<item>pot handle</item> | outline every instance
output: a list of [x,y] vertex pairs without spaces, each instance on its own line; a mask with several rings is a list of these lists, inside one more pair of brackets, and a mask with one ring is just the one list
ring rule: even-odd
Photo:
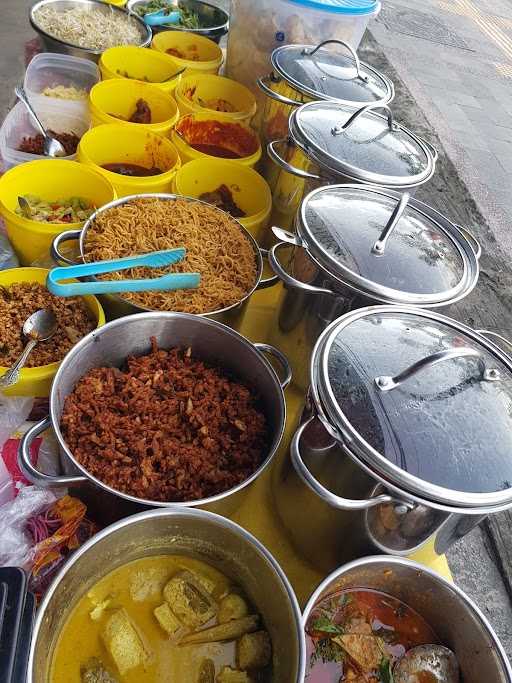
[[280,350],[273,346],[266,343],[254,343],[254,345],[259,352],[263,355],[268,354],[278,361],[278,363],[282,366],[284,378],[279,380],[283,390],[290,384],[292,377],[292,370],[289,362],[287,358]]
[[[260,290],[268,288],[274,286],[279,283],[279,277],[276,275],[274,275],[264,279],[260,279],[256,287],[256,290]],[[259,248],[260,252],[263,259],[269,260],[269,251],[263,248]]]
[[290,143],[287,138],[269,142],[267,146],[267,152],[270,158],[280,167],[290,173],[300,178],[318,180],[322,180],[321,176],[313,174],[293,166],[281,157],[276,148],[277,144]]
[[295,433],[292,439],[290,447],[290,452],[293,465],[297,473],[307,486],[315,493],[327,502],[331,507],[342,510],[348,510],[352,511],[365,510],[379,505],[395,503],[401,505],[405,502],[386,494],[382,494],[373,498],[356,500],[343,498],[331,492],[316,480],[312,475],[303,460],[300,451],[300,440],[305,430],[317,416],[313,415],[300,426]]
[[269,97],[275,101],[285,105],[297,107],[297,106],[301,106],[304,102],[291,99],[286,97],[271,89],[268,84],[270,82],[278,83],[282,79],[277,78],[272,74],[267,76],[257,79],[257,84],[260,89]]
[[63,242],[72,241],[77,241],[80,237],[82,230],[68,230],[70,231],[65,231],[56,236],[51,245],[51,255],[55,262],[62,262],[71,265],[76,265],[76,262],[68,258],[60,253],[59,248]]
[[73,485],[89,481],[86,476],[56,476],[45,474],[39,471],[32,463],[30,455],[30,447],[35,438],[40,434],[50,428],[52,423],[49,415],[39,422],[34,424],[23,436],[18,449],[18,464],[24,476],[35,485],[43,487],[59,487]]
[[288,246],[289,242],[279,242],[271,248],[268,254],[269,263],[276,274],[282,282],[286,285],[308,293],[325,294],[335,296],[337,295],[331,289],[317,287],[303,282],[291,276],[284,268],[278,259],[277,252],[280,247]]
[[363,114],[369,111],[372,111],[376,109],[383,109],[386,113],[389,130],[393,131],[398,129],[398,127],[394,120],[392,111],[388,105],[377,103],[372,103],[362,107],[353,113],[345,123],[334,126],[331,130],[332,135],[335,136],[340,135],[348,130],[357,119]]
[[496,339],[502,342],[509,350],[509,352],[512,351],[512,342],[502,335],[496,332],[483,329],[478,329],[475,331],[485,337],[490,337],[492,342]]
[[326,45],[331,44],[337,44],[346,47],[355,63],[356,69],[356,78],[357,78],[364,82],[368,82],[369,77],[361,73],[361,63],[356,51],[352,47],[350,44],[338,39],[330,39],[322,42],[311,50],[304,48],[302,55],[311,57],[320,49]]
[[454,224],[455,226],[462,234],[472,245],[473,250],[475,254],[477,261],[480,260],[482,253],[482,248],[480,243],[476,237],[467,228],[463,227],[458,224]]
[[429,142],[423,138],[419,138],[424,145],[429,149],[432,154],[434,163],[436,163],[438,159],[439,155],[439,153],[437,149]]

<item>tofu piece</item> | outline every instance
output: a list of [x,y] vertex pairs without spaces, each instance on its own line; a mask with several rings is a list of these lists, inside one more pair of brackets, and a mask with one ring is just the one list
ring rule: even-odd
[[249,609],[245,600],[240,596],[234,593],[228,595],[222,599],[219,605],[218,618],[219,623],[225,623],[231,620],[241,618],[247,616],[249,613]]
[[243,635],[237,642],[237,646],[236,650],[238,667],[243,670],[264,668],[270,663],[272,651],[271,641],[269,635],[266,631],[263,630]]
[[252,679],[246,672],[232,669],[233,668],[225,666],[222,670],[217,676],[216,683],[252,683]]
[[361,634],[350,634],[337,636],[332,640],[343,648],[343,649],[361,670],[366,673],[379,668],[384,652],[384,645],[382,640],[377,636]]
[[153,610],[154,615],[162,629],[168,634],[171,640],[176,641],[186,635],[188,631],[174,614],[167,603],[164,603]]
[[218,607],[214,600],[194,578],[190,572],[181,572],[175,576],[165,585],[163,592],[164,598],[175,615],[184,625],[190,629],[196,629],[205,624],[216,615]]
[[110,615],[103,628],[101,634],[103,641],[117,668],[122,676],[132,669],[142,665],[143,666],[148,662],[150,655],[144,644],[142,639],[125,609],[120,609],[115,611]]

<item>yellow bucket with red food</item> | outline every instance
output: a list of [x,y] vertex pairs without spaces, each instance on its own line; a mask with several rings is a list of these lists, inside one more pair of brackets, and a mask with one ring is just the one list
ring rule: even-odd
[[[263,242],[267,228],[272,205],[272,198],[269,186],[264,179],[252,168],[235,163],[231,160],[200,158],[185,164],[177,173],[174,179],[173,186],[177,194],[201,199],[231,213],[253,236],[259,242]],[[234,202],[234,210],[228,207],[229,202]],[[227,193],[227,201],[218,201],[223,199]]]
[[169,192],[175,175],[181,164],[177,149],[169,139],[143,128],[132,127],[121,124],[104,124],[91,129],[82,137],[78,150],[78,159],[81,163],[89,165],[108,179],[115,189],[119,197],[135,194]]
[[195,113],[183,117],[179,120],[171,134],[171,140],[175,145],[183,164],[198,158],[223,159],[230,159],[238,164],[253,167],[257,164],[261,157],[262,151],[260,141],[256,132],[245,123],[228,121],[222,115]]
[[[59,361],[40,366],[24,368],[20,371],[20,377],[17,383],[2,392],[9,396],[26,396],[45,397],[49,395],[52,382],[61,361]],[[48,273],[48,269],[38,268],[14,268],[0,271],[0,287],[7,288],[16,283],[37,283],[45,286]],[[97,298],[89,295],[82,298],[90,312],[94,327],[101,327],[105,322],[105,317],[103,309]],[[7,372],[8,367],[0,365],[0,376]],[[58,329],[56,334],[69,334],[66,330]],[[43,343],[51,344],[51,340]]]
[[171,56],[177,65],[186,69],[183,76],[199,73],[204,74],[217,74],[223,62],[223,54],[221,48],[213,41],[203,36],[189,32],[170,30],[158,33],[153,38],[151,47],[158,52]]
[[257,105],[254,95],[247,87],[231,79],[215,75],[203,75],[195,74],[181,80],[177,86],[174,93],[181,116],[197,112],[222,115],[226,119],[249,123],[256,113]]
[[84,222],[49,223],[29,219],[17,212],[19,196],[32,195],[44,201],[55,202],[68,198],[79,197],[87,201],[94,208],[110,202],[116,198],[116,193],[112,184],[107,177],[75,161],[59,159],[42,159],[15,166],[0,177],[0,212],[5,222],[9,238],[22,265],[30,265],[40,258],[48,256],[51,245],[56,236],[66,230],[82,228]]
[[134,80],[152,84],[168,92],[172,92],[180,80],[183,69],[168,55],[147,48],[132,46],[118,46],[107,49],[102,53],[99,63],[102,79],[124,78],[130,80]]
[[89,101],[92,123],[92,127],[103,124],[114,123],[135,127],[142,127],[156,133],[168,135],[179,117],[178,108],[175,100],[172,95],[153,85],[134,80],[115,78],[97,83],[91,90],[89,94]]

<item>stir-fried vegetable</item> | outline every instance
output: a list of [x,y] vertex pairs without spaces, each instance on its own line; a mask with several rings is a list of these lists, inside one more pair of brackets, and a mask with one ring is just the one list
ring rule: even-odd
[[[33,195],[24,195],[24,199],[29,203],[31,214],[31,220],[49,223],[69,223],[82,222],[88,219],[95,209],[93,205],[85,199],[80,197],[73,197],[51,201],[45,200]],[[14,212],[19,215],[24,215],[19,205]]]
[[181,16],[178,24],[185,28],[193,30],[201,28],[199,20],[198,14],[187,8],[184,3],[179,3],[177,8],[167,0],[150,0],[150,1],[142,5],[135,7],[135,11],[139,16],[143,17],[147,14],[164,9],[168,10],[170,13],[179,9]]

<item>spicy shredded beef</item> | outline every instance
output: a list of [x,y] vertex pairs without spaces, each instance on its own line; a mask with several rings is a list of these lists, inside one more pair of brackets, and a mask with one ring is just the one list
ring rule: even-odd
[[142,498],[157,501],[189,501],[211,496],[229,489],[247,479],[260,465],[266,454],[268,435],[265,417],[258,407],[258,397],[243,385],[229,377],[221,370],[194,358],[189,350],[160,350],[152,338],[152,350],[148,355],[128,358],[124,369],[100,368],[91,370],[77,384],[66,400],[61,420],[62,434],[77,460],[93,475],[114,489]]

